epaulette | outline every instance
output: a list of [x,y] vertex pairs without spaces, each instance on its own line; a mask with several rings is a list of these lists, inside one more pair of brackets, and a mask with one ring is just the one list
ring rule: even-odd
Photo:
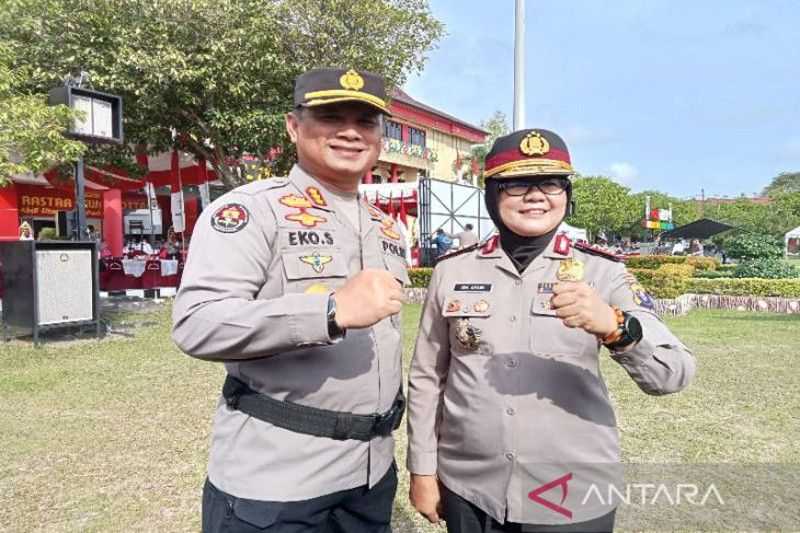
[[591,255],[599,256],[612,261],[618,262],[622,262],[624,260],[622,258],[607,250],[594,246],[588,244],[583,242],[577,242],[573,244],[573,248],[580,250]]
[[436,260],[437,265],[441,261],[452,258],[477,249],[480,248],[481,244],[477,243],[467,247],[451,252],[445,254],[440,256]]
[[263,180],[257,180],[238,187],[230,191],[245,194],[254,195],[264,191],[286,186],[290,183],[289,179],[284,177],[276,177],[274,178],[270,178]]

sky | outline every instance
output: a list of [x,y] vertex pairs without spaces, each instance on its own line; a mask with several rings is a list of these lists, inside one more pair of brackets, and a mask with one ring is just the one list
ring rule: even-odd
[[[525,127],[541,127],[560,133],[570,150],[573,165],[582,175],[606,175],[636,191],[657,190],[682,198],[699,197],[752,195],[760,191],[780,172],[800,170],[800,0],[578,0],[558,1],[526,0],[525,77]],[[505,113],[511,126],[513,115],[514,0],[431,0],[433,15],[445,25],[447,34],[429,54],[423,73],[411,76],[404,87],[413,98],[477,125],[499,110]]]

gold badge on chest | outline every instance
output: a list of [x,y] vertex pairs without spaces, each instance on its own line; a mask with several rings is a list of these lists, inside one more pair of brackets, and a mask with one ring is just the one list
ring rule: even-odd
[[557,274],[557,279],[561,281],[583,281],[585,273],[584,263],[582,261],[575,259],[569,258],[564,260],[563,260],[559,266]]

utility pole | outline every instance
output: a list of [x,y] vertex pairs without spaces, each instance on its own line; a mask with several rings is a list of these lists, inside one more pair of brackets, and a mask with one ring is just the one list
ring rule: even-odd
[[704,218],[704,202],[705,198],[704,193],[704,188],[701,188],[701,195],[700,214],[700,218]]
[[514,56],[514,101],[513,130],[516,131],[525,127],[524,83],[524,53],[525,31],[525,19],[524,0],[516,0],[515,7],[515,33]]

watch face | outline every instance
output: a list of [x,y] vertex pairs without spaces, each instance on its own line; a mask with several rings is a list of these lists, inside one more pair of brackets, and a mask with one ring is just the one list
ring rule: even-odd
[[629,315],[626,320],[624,326],[626,330],[627,336],[634,342],[638,342],[642,339],[643,335],[642,329],[639,320],[635,317]]

